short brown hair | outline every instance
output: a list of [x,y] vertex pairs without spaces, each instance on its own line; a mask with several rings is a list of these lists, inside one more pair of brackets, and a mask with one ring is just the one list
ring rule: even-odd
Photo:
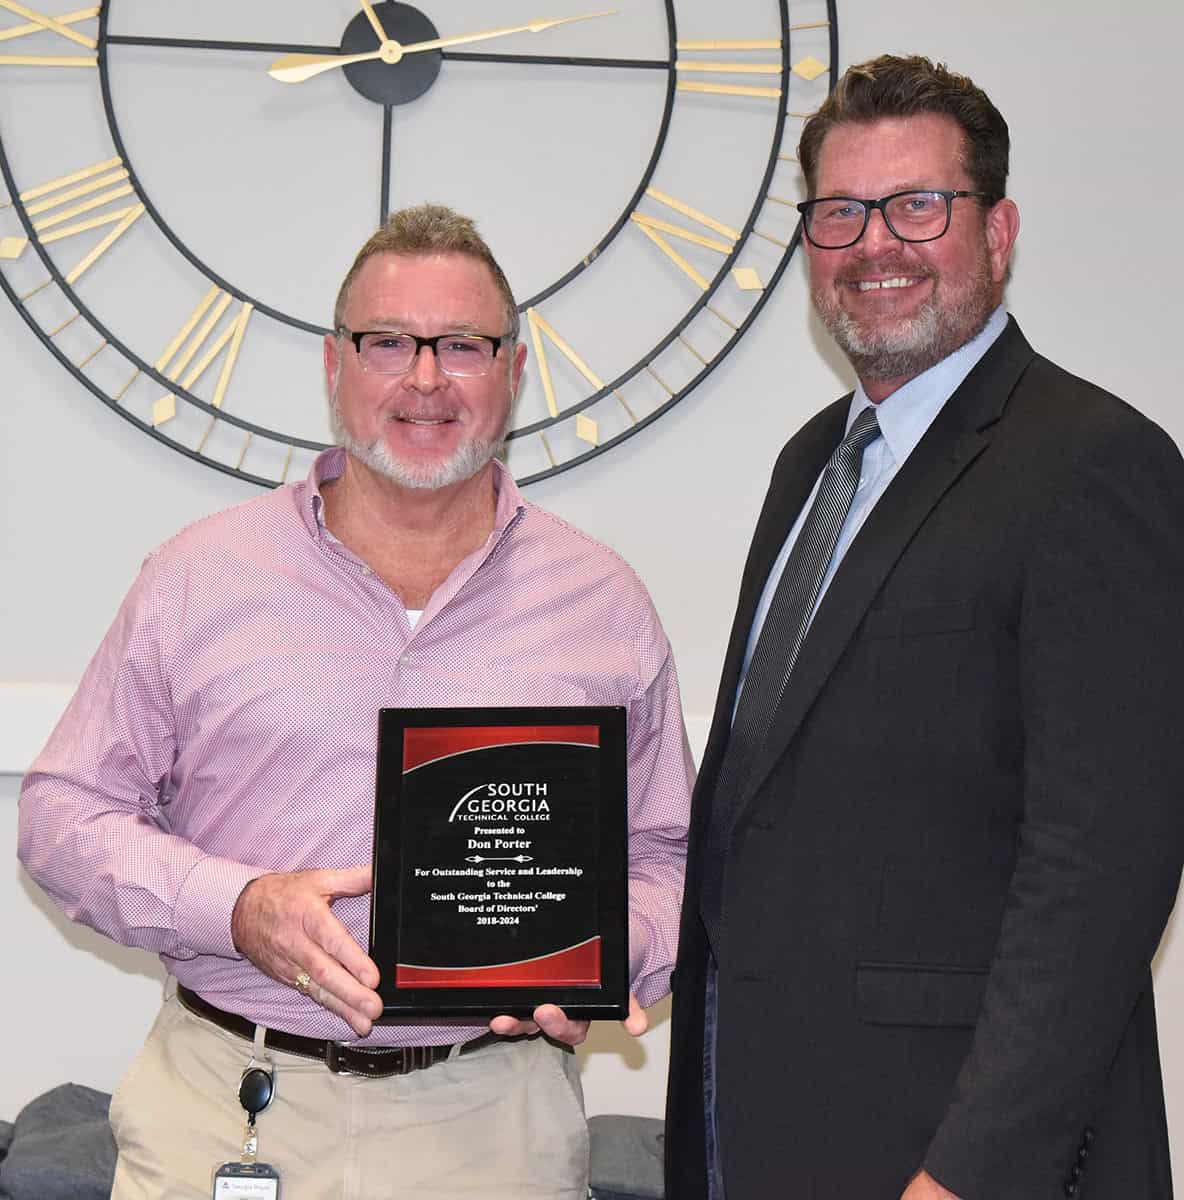
[[335,330],[342,327],[352,285],[363,264],[375,254],[393,254],[411,257],[450,253],[460,254],[480,261],[489,268],[495,285],[505,302],[508,330],[513,339],[517,340],[520,324],[516,303],[508,282],[488,245],[478,232],[474,221],[445,206],[425,204],[395,211],[362,247],[342,282],[335,303],[333,322]]
[[935,64],[925,56],[883,56],[849,67],[818,111],[805,122],[797,151],[810,198],[815,196],[818,162],[824,139],[834,126],[848,122],[870,122],[883,118],[933,114],[951,117],[964,133],[964,166],[976,190],[985,193],[990,204],[1005,197],[1010,145],[1007,123],[984,91],[965,76],[952,72],[943,64]]

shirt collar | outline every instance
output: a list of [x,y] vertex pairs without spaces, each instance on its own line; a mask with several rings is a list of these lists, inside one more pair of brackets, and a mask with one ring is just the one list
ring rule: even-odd
[[[317,456],[302,487],[304,494],[298,498],[300,514],[311,536],[320,537],[324,529],[324,501],[321,491],[321,486],[338,478],[345,472],[346,452],[342,447],[330,447]],[[490,542],[496,542],[525,509],[525,501],[512,475],[502,462],[495,458],[493,480],[496,497],[494,525]]]
[[520,518],[521,514],[525,511],[526,503],[510,471],[499,458],[493,459],[494,473],[493,480],[497,499],[492,537],[495,541]]
[[[895,391],[876,407],[881,434],[894,461],[898,466],[907,459],[946,402],[1006,327],[1007,315],[1003,306],[995,309],[980,332],[957,350]],[[860,413],[873,405],[859,382],[850,402],[847,425],[848,431]]]
[[302,519],[310,534],[319,538],[324,530],[324,501],[320,486],[339,478],[345,471],[346,451],[340,447],[332,447],[323,451],[314,459],[307,477],[301,487],[303,494],[297,498]]

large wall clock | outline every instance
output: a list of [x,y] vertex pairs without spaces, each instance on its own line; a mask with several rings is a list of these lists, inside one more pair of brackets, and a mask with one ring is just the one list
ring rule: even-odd
[[580,0],[462,0],[352,4],[347,0],[112,0],[66,13],[0,1],[0,285],[46,348],[92,393],[149,435],[206,464],[267,486],[296,478],[328,438],[319,356],[335,290],[357,247],[391,209],[431,199],[476,217],[519,295],[534,362],[513,417],[507,460],[526,483],[585,462],[651,424],[704,378],[748,330],[795,250],[801,183],[794,152],[803,116],[816,109],[835,79],[838,55],[834,0],[619,0],[615,11],[593,11]]

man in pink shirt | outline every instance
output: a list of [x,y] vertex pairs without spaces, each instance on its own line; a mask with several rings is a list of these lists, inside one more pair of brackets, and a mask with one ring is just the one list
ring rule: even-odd
[[208,1197],[215,1167],[241,1157],[245,1118],[235,1093],[253,1052],[274,1062],[275,1100],[258,1119],[259,1157],[278,1169],[285,1197],[585,1197],[588,1142],[573,1054],[587,1026],[546,1005],[529,1021],[380,1026],[379,970],[367,952],[377,710],[389,706],[623,704],[628,720],[630,1033],[645,1031],[645,1008],[667,992],[677,930],[691,771],[671,650],[643,586],[617,555],[525,500],[497,458],[526,357],[510,287],[470,220],[430,205],[397,213],[361,250],[342,286],[324,356],[336,448],[319,455],[308,478],[192,525],[149,556],[65,715],[25,780],[20,803],[20,859],[67,914],[124,943],[158,952],[175,982],[145,1047],[113,1095],[111,1118],[119,1149],[115,1197]]

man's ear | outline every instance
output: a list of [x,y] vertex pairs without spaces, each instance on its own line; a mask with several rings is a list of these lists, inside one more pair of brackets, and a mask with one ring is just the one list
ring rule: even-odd
[[1020,229],[1020,220],[1018,208],[1010,198],[1004,198],[996,203],[986,214],[986,234],[992,269],[992,279],[997,284],[1002,284],[1006,279],[1012,251]]
[[332,394],[340,364],[339,343],[336,334],[325,334],[323,341],[323,361],[325,373],[327,393]]
[[511,367],[511,394],[512,402],[516,400],[521,383],[522,374],[527,357],[527,347],[525,343],[519,342],[515,345]]

